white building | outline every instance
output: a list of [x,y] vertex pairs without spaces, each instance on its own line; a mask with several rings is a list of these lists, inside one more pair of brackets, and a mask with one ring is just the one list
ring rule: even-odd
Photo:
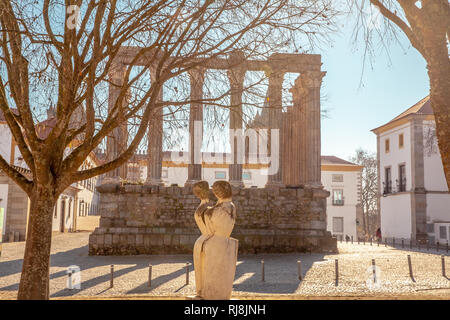
[[[68,230],[76,230],[78,224],[83,222],[84,217],[97,213],[98,194],[94,187],[98,184],[99,177],[95,177],[90,179],[74,183],[61,194],[56,203],[53,216],[52,226],[53,232],[64,232]],[[21,241],[25,240],[26,236],[30,202],[25,192],[11,179],[6,174],[0,170],[0,225],[1,233],[0,240],[7,241]],[[4,118],[3,113],[0,112],[0,133],[2,138],[0,140],[0,155],[24,175],[31,179],[31,173],[21,155],[20,151]],[[48,134],[54,124],[54,118],[50,118],[36,125],[38,135],[43,138]],[[82,165],[82,170],[86,167],[90,168],[98,165],[99,161],[95,154],[91,153]]]
[[363,166],[357,165],[334,156],[321,156],[321,177],[324,188],[330,192],[330,197],[327,198],[327,229],[340,240],[344,240],[346,235],[355,239],[362,236],[363,227],[361,201],[361,174]]
[[426,97],[389,122],[373,130],[377,137],[380,224],[383,237],[390,237],[421,240],[427,239],[431,242],[445,242],[450,240],[450,196],[437,143],[435,131],[435,123],[429,97]]

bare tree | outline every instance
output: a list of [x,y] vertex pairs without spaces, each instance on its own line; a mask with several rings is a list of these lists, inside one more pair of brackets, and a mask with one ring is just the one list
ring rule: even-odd
[[363,213],[363,228],[366,235],[372,235],[375,233],[377,226],[378,202],[377,167],[377,157],[375,153],[359,148],[356,152],[355,156],[351,157],[350,161],[356,164],[358,164],[364,167],[361,176],[361,202]]
[[[278,50],[286,50],[298,45],[299,35],[305,35],[304,49],[320,35],[320,29],[326,34],[331,27],[330,21],[335,13],[330,6],[330,1],[306,0],[302,1],[276,0],[253,1],[243,0],[200,1],[196,0],[162,0],[158,1],[136,0],[119,1],[113,0],[64,0],[25,0],[15,1],[1,0],[0,5],[0,107],[26,164],[31,171],[32,179],[28,179],[0,156],[0,168],[28,194],[31,202],[24,260],[18,295],[18,299],[49,299],[49,267],[53,208],[59,195],[72,183],[99,175],[119,167],[134,154],[146,132],[151,118],[164,107],[178,107],[190,103],[189,97],[160,101],[159,92],[164,84],[194,68],[207,64],[209,59],[228,56],[234,49],[242,50],[247,58],[264,57]],[[86,157],[119,126],[126,126],[133,133],[124,149],[118,156],[95,168],[84,170],[79,169]],[[137,47],[136,56],[120,78],[122,82],[119,86],[114,78],[114,63],[124,45]],[[38,134],[37,127],[46,109],[51,107],[56,109],[56,122],[50,132],[44,137]],[[116,101],[108,110],[108,85],[116,86],[121,89]],[[146,60],[143,66],[137,67],[137,63],[144,56]],[[222,97],[218,96],[205,102],[213,104]],[[153,76],[149,83],[148,73],[152,67]],[[73,148],[67,148],[73,140],[78,140]]]
[[[436,122],[436,133],[448,187],[450,188],[450,63],[448,48],[450,33],[450,5],[448,0],[347,0],[351,5],[352,9],[358,12],[358,24],[355,30],[355,38],[362,37],[366,44],[366,54],[373,54],[375,45],[380,44],[387,49],[389,40],[397,39],[397,29],[401,30],[409,40],[411,44],[422,56],[426,60],[430,84],[430,99]],[[378,27],[373,27],[373,17],[379,13],[385,18],[384,24]],[[376,37],[381,42],[375,42]]]

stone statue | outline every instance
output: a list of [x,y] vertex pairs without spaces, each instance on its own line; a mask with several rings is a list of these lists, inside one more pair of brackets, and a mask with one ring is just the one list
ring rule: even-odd
[[208,206],[209,198],[209,184],[205,181],[200,181],[193,186],[193,193],[202,200],[195,213],[195,220],[202,234],[196,241],[194,247],[194,264],[197,299],[218,300],[230,299],[235,273],[237,259],[238,245],[238,240],[230,237],[235,223],[236,215],[235,205],[231,202],[232,198],[231,185],[226,181],[216,181],[211,188],[218,201],[214,206]]

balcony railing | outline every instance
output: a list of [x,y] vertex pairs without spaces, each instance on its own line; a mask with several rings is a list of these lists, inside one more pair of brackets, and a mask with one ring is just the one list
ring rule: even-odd
[[397,188],[398,192],[405,192],[406,190],[406,177],[405,177],[400,180],[402,181],[396,180],[397,185]]
[[344,199],[333,199],[332,201],[332,205],[337,206],[343,206],[344,204]]
[[392,183],[390,180],[386,185],[386,182],[383,182],[383,195],[385,195],[400,192],[406,192],[406,177],[400,180],[396,179],[396,188],[392,188]]
[[386,183],[387,182],[383,182],[383,194],[388,194],[392,193],[392,181],[390,180]]

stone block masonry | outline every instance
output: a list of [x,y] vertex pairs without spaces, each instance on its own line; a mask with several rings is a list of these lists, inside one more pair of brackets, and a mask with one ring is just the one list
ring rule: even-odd
[[[105,184],[97,188],[100,194],[100,224],[89,237],[89,255],[124,255],[192,253],[194,243],[200,234],[194,220],[194,212],[200,201],[193,195],[191,186],[179,187],[168,187],[141,185],[127,185]],[[231,236],[239,240],[239,253],[259,253],[316,252],[337,252],[337,242],[326,229],[326,202],[329,192],[319,188],[246,188],[233,187],[233,200],[237,210],[237,217],[235,227]],[[211,192],[212,205],[215,199]]]

